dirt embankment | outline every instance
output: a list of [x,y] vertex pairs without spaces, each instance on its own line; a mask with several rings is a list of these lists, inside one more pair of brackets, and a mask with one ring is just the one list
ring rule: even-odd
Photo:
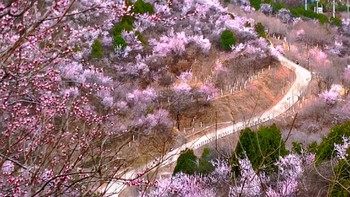
[[[258,115],[275,105],[283,96],[288,89],[295,78],[295,74],[290,70],[280,65],[263,71],[256,80],[254,80],[247,84],[246,88],[240,91],[237,91],[232,94],[229,94],[214,100],[209,106],[199,110],[195,116],[195,121],[193,121],[193,116],[184,117],[181,123],[186,129],[194,125],[195,130],[189,129],[185,132],[187,136],[200,131],[202,127],[213,125],[217,122],[219,123],[231,121],[238,122],[242,120],[246,120],[253,116]],[[203,133],[199,134],[203,136]]]

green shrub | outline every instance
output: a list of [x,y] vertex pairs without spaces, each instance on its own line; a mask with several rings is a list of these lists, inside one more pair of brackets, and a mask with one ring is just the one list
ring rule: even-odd
[[114,47],[122,47],[120,48],[125,49],[126,45],[126,42],[121,35],[117,35],[113,37],[113,41]]
[[297,154],[301,155],[302,153],[303,148],[302,147],[302,143],[298,142],[292,142],[292,151]]
[[291,11],[291,13],[296,16],[302,16],[313,19],[317,19],[321,24],[327,23],[329,22],[328,17],[322,14],[318,14],[314,12],[311,10],[305,10],[302,8],[293,8],[289,10]]
[[123,30],[128,31],[134,30],[133,29],[133,24],[135,19],[131,16],[127,16],[127,15],[123,17],[121,21],[114,26],[111,32],[111,33],[113,36],[120,35]]
[[237,40],[233,33],[229,30],[224,30],[221,34],[220,46],[225,50],[229,51],[230,49],[231,51],[231,46],[235,45],[237,41]]
[[180,172],[191,175],[195,173],[206,174],[210,173],[211,172],[215,169],[213,165],[212,166],[211,161],[214,157],[210,149],[208,148],[204,148],[203,152],[200,158],[198,159],[194,154],[193,150],[191,149],[187,149],[181,152],[181,153],[177,161],[175,168],[173,172],[173,175]]
[[290,10],[293,15],[300,16],[302,16],[314,19],[317,19],[317,13],[316,13],[311,10],[305,10],[302,8],[294,8],[290,9]]
[[197,158],[194,154],[193,150],[191,149],[187,149],[183,151],[182,151],[177,161],[175,168],[173,172],[173,175],[178,174],[176,173],[182,172],[186,174],[192,175],[193,174],[197,171]]
[[341,125],[338,125],[332,128],[330,133],[324,138],[318,147],[318,149],[316,153],[316,161],[318,162],[326,160],[329,160],[335,156],[334,145],[335,144],[342,144],[342,137],[345,136],[350,136],[350,121],[346,123]]
[[[331,186],[329,190],[330,195],[328,196],[339,197],[345,197],[349,196],[349,190],[344,189],[346,188],[350,188],[350,159],[348,158],[344,160],[340,160],[338,164],[334,167],[334,175],[333,180]],[[350,154],[349,151],[350,149],[348,149],[348,154]]]
[[146,13],[153,14],[154,12],[154,10],[152,4],[148,3],[146,3],[142,0],[137,0],[134,5],[134,12],[137,13],[142,14]]
[[91,54],[90,54],[92,58],[102,58],[103,56],[103,47],[101,42],[97,39],[93,42],[93,43],[91,47]]
[[273,13],[276,14],[280,9],[285,8],[287,7],[282,3],[272,2],[271,5],[273,9]]
[[315,3],[317,2],[311,2],[313,3],[309,2],[308,5],[308,9],[313,11],[317,4]]
[[334,25],[340,27],[342,26],[342,22],[341,19],[340,19],[336,17],[331,17],[330,20],[332,25]]
[[259,10],[260,9],[261,1],[262,0],[250,0],[250,5],[254,8],[256,9],[254,10]]
[[316,153],[317,151],[318,145],[316,141],[315,141],[311,143],[307,146],[307,152],[312,153]]
[[[275,170],[274,163],[278,160],[280,156],[285,156],[288,152],[285,147],[285,144],[282,138],[280,130],[274,124],[268,127],[260,127],[258,131],[255,132],[248,128],[244,130],[240,133],[239,141],[233,156],[233,160],[234,164],[237,164],[238,158],[244,158],[245,153],[250,161],[254,170],[265,166],[265,171]],[[233,170],[235,173],[239,172],[239,168],[234,166]]]
[[121,23],[126,23],[130,25],[131,26],[133,26],[133,24],[135,20],[136,19],[132,16],[127,15],[123,16],[123,17],[121,21]]
[[126,45],[126,43],[122,36],[121,37],[121,33],[123,30],[127,31],[131,31],[133,29],[133,25],[134,21],[135,20],[133,16],[129,16],[125,15],[120,22],[115,25],[111,31],[113,38],[114,47],[121,46],[122,49],[125,49]]
[[203,174],[207,174],[211,172],[215,169],[213,165],[212,165],[210,161],[211,161],[211,152],[209,148],[204,148],[203,152],[200,158],[199,159],[197,172]]
[[347,7],[346,4],[341,4],[343,3],[338,2],[336,6],[336,10],[340,12],[344,12],[347,11]]
[[320,23],[322,24],[329,23],[329,21],[328,17],[322,14],[318,14],[317,18]]
[[[316,162],[318,163],[323,161],[330,160],[335,157],[337,153],[334,149],[334,144],[343,144],[343,136],[350,137],[350,120],[349,122],[336,126],[332,128],[330,133],[323,139],[321,143],[318,147],[316,154]],[[329,196],[342,197],[349,196],[349,191],[344,188],[350,188],[350,148],[347,148],[347,156],[343,159],[338,159],[338,163],[336,165],[332,170],[334,173],[330,186],[329,191]]]
[[125,23],[119,22],[121,23],[117,23],[112,30],[112,34],[113,36],[120,35],[123,30],[127,31],[131,31],[133,28],[133,26],[128,23],[123,22]]
[[260,23],[255,24],[254,28],[260,38],[261,37],[266,38],[265,27],[261,24],[263,23],[258,22]]

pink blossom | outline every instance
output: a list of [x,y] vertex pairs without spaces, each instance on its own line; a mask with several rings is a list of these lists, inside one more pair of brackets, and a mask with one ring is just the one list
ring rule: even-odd
[[153,46],[154,44],[153,53],[158,55],[160,56],[164,56],[168,54],[168,53],[172,51],[173,52],[176,54],[180,54],[181,55],[185,50],[185,46],[189,41],[186,35],[185,36],[185,32],[181,32],[175,33],[172,31],[171,30],[169,38],[168,36],[163,36],[161,37],[159,43],[158,41],[152,40],[150,42]]
[[154,190],[152,190],[149,196],[159,197],[166,196],[181,196],[192,197],[215,196],[215,192],[209,186],[208,188],[205,181],[202,177],[195,175],[188,175],[181,173],[177,173],[176,175],[170,178],[162,179],[156,181]]
[[210,179],[211,183],[221,183],[226,181],[230,179],[232,175],[231,170],[232,170],[230,165],[226,162],[225,161],[220,159],[217,159],[211,162],[214,167],[215,168],[213,172],[212,171],[208,177]]
[[348,157],[347,150],[349,149],[350,145],[350,137],[347,137],[343,136],[342,139],[342,144],[334,144],[334,148],[337,153],[337,158],[344,160],[345,159]]
[[278,196],[289,196],[295,194],[297,190],[298,184],[297,180],[295,179],[285,179],[287,180],[280,181],[277,183],[277,187],[275,191],[274,192],[271,188],[267,191],[270,191],[273,197],[274,194],[278,194]]
[[9,175],[13,173],[14,171],[14,165],[12,161],[6,160],[3,164],[1,169],[3,174]]
[[203,35],[197,35],[193,36],[190,36],[189,39],[190,43],[191,41],[198,45],[203,51],[203,52],[208,53],[211,47],[211,43],[209,39],[203,37]]
[[246,44],[242,43],[239,43],[239,44],[235,46],[232,48],[234,51],[234,52],[238,53],[242,51],[246,48]]
[[245,49],[244,52],[248,54],[264,54],[264,50],[263,52],[262,48],[254,46],[255,45],[248,44]]
[[136,103],[140,100],[142,99],[142,91],[141,91],[137,89],[132,92],[127,94],[126,96],[126,100],[127,102],[135,104]]
[[111,107],[113,105],[113,101],[114,101],[113,97],[109,96],[105,97],[102,99],[102,104],[106,106],[107,107]]
[[146,121],[150,126],[151,127],[161,126],[170,127],[172,122],[169,117],[169,112],[163,109],[158,109],[152,114],[148,114],[146,118]]
[[151,102],[155,100],[158,96],[158,94],[156,90],[153,88],[149,87],[144,90],[142,92],[143,95],[142,98],[144,102]]
[[81,74],[81,73],[83,70],[82,64],[81,64],[77,62],[70,62],[72,63],[66,66],[62,67],[62,76],[68,79],[70,79],[80,81],[82,80],[76,80],[78,79]]
[[116,104],[117,110],[120,112],[126,112],[128,108],[127,103],[124,101],[118,101]]
[[304,29],[300,29],[296,31],[296,35],[299,37],[304,35],[305,33]]
[[224,71],[227,71],[227,68],[225,68],[220,60],[216,60],[215,63],[214,71],[217,73],[222,71],[226,72]]
[[334,43],[334,48],[333,46],[329,46],[329,52],[337,55],[340,55],[341,51],[343,47],[343,42],[338,40],[335,40]]
[[280,197],[280,194],[270,187],[269,187],[266,192],[266,195],[269,197]]
[[71,87],[67,89],[64,89],[62,92],[63,95],[68,96],[76,97],[79,96],[79,91],[77,87]]
[[318,48],[311,48],[309,52],[311,57],[315,63],[316,64],[318,64],[315,66],[329,66],[331,65],[331,61],[329,59],[327,54],[320,49]]
[[173,90],[174,88],[175,92],[181,93],[182,91],[182,93],[186,92],[189,93],[192,88],[186,83],[179,83],[181,84],[174,85]]
[[186,13],[192,9],[193,9],[194,3],[194,1],[192,0],[184,0],[182,6],[183,6],[182,9],[182,15],[186,14]]
[[333,87],[329,90],[327,90],[320,94],[320,96],[324,101],[326,103],[330,105],[334,105],[336,102],[339,96],[339,92],[340,93],[338,88],[336,87],[338,86],[331,86]]
[[241,177],[239,182],[234,186],[230,187],[230,196],[238,196],[242,195],[249,196],[256,196],[260,194],[261,192],[261,184],[260,180],[259,175],[257,175],[253,169],[249,159],[245,158],[243,159],[239,159],[239,165],[241,173]]
[[243,9],[243,11],[247,13],[251,13],[255,11],[255,8],[252,7],[248,5],[244,6],[241,6],[241,9]]
[[53,178],[54,174],[54,171],[51,169],[45,169],[42,175],[42,180],[44,181],[48,181]]
[[284,53],[284,50],[282,45],[278,45],[275,47],[278,52],[283,53]]
[[163,5],[156,3],[152,5],[154,5],[154,10],[155,8],[156,13],[160,13],[165,15],[166,16],[171,14],[171,11],[168,5],[166,4],[167,5]]
[[278,166],[280,174],[281,174],[284,179],[295,179],[301,176],[303,172],[303,170],[302,161],[299,155],[295,154],[289,154],[284,157],[280,157],[279,161],[275,164]]
[[278,167],[280,175],[280,179],[277,183],[277,187],[274,189],[270,187],[267,190],[266,194],[273,197],[278,196],[289,196],[295,194],[297,191],[298,186],[298,182],[297,179],[302,176],[303,171],[302,161],[301,156],[294,154],[289,154],[284,157],[280,157],[279,160],[276,164]]
[[218,92],[218,90],[212,85],[208,84],[206,85],[202,84],[199,88],[198,92],[199,90],[199,94],[200,93],[205,95],[214,97]]
[[315,157],[316,157],[314,153],[310,153],[306,155],[305,160],[306,165],[310,165],[315,161]]
[[191,81],[192,79],[192,72],[188,71],[184,72],[182,72],[178,77],[179,81],[180,79],[181,81],[186,83]]

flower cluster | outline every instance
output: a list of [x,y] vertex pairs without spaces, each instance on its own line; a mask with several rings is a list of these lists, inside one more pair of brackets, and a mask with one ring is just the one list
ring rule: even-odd
[[350,145],[350,137],[346,137],[344,135],[342,138],[342,142],[344,143],[340,144],[334,144],[334,148],[337,153],[337,157],[340,159],[344,159],[343,160],[347,158],[348,156],[347,150],[349,149]]
[[326,104],[330,105],[334,105],[339,97],[340,96],[340,92],[342,88],[336,85],[333,85],[330,90],[327,90],[320,94],[320,97],[323,99]]

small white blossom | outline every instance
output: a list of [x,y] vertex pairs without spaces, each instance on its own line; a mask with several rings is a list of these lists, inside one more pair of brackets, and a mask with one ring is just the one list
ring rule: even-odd
[[334,148],[337,153],[337,157],[340,159],[346,159],[347,156],[348,158],[347,150],[350,146],[350,137],[346,137],[344,135],[342,138],[342,142],[344,143],[340,144],[334,144]]

